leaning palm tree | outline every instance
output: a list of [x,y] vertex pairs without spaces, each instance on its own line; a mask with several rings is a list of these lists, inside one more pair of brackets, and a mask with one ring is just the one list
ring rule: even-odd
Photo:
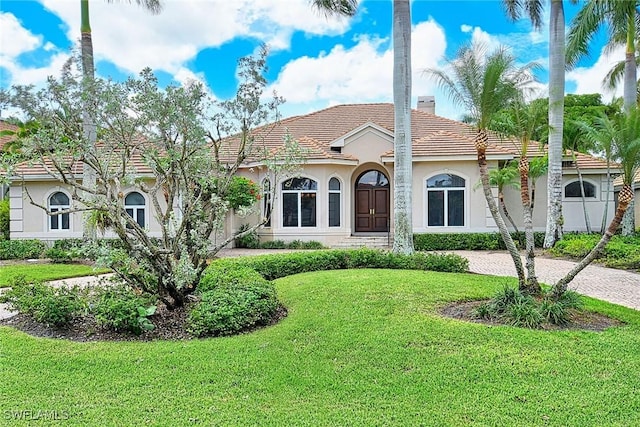
[[[84,82],[90,92],[95,76],[95,69],[91,28],[90,24],[89,5],[89,0],[80,0],[81,10],[81,60]],[[96,139],[96,127],[89,111],[88,103],[84,103],[82,115],[82,121],[83,135],[88,145],[91,146],[95,145]],[[160,0],[135,0],[136,3],[153,13],[158,13],[161,9],[161,4]],[[88,188],[93,188],[95,185],[95,172],[87,165],[85,165],[84,178],[85,183]],[[84,237],[88,239],[95,239],[96,235],[96,230],[91,221],[86,220],[83,228]]]
[[517,225],[509,213],[505,200],[505,188],[511,187],[518,189],[519,185],[515,178],[518,176],[518,169],[513,164],[509,164],[502,167],[489,170],[489,179],[490,185],[496,187],[498,191],[498,199],[500,210],[506,219],[511,225],[516,233],[519,232]]
[[[549,101],[548,118],[549,122],[548,155],[549,156],[547,214],[546,232],[544,244],[545,248],[551,248],[562,236],[562,187],[563,123],[565,83],[565,30],[564,5],[563,0],[550,0],[549,45]],[[541,28],[542,0],[502,0],[507,16],[515,20],[520,18],[523,14],[528,16],[535,28]],[[571,0],[573,4],[577,0]]]
[[604,116],[596,120],[593,131],[590,135],[595,141],[610,141],[614,160],[621,164],[622,178],[623,185],[618,197],[618,205],[614,216],[606,231],[597,244],[582,261],[577,264],[568,274],[553,286],[553,294],[557,297],[561,296],[567,289],[568,283],[591,262],[601,254],[604,248],[618,229],[626,212],[634,198],[633,184],[634,178],[640,167],[640,112],[637,107],[633,106],[625,113],[620,113],[611,118]]
[[[639,0],[588,0],[585,5],[577,14],[572,23],[568,39],[568,63],[574,66],[577,60],[588,53],[588,44],[602,26],[606,26],[608,33],[608,43],[605,48],[610,50],[618,46],[625,46],[625,55],[623,77],[623,99],[625,112],[637,104],[638,97],[637,90],[637,76],[636,45],[638,41],[638,23],[640,16],[637,9],[640,4]],[[631,235],[635,229],[633,209],[630,209],[623,221],[622,231],[624,235]]]
[[531,72],[533,65],[529,65],[519,68],[515,66],[515,58],[502,47],[489,53],[483,45],[462,46],[454,59],[448,60],[448,70],[429,69],[425,71],[435,78],[442,89],[447,92],[453,102],[465,108],[476,129],[475,143],[482,186],[487,204],[504,242],[513,260],[518,277],[520,290],[528,291],[522,261],[516,246],[500,213],[491,189],[486,153],[488,142],[488,134],[487,130],[494,115],[507,106],[510,102],[521,98],[522,90],[533,80]]

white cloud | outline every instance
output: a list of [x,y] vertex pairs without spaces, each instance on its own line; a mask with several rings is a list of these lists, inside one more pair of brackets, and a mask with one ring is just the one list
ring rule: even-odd
[[468,33],[472,31],[473,27],[469,25],[466,24],[462,24],[460,28],[461,32],[466,33]]
[[[126,72],[137,72],[147,66],[159,70],[175,73],[188,61],[193,59],[202,48],[219,46],[237,37],[254,37],[272,45],[273,49],[288,49],[293,30],[298,30],[313,34],[338,34],[347,30],[348,20],[328,19],[312,9],[307,0],[274,1],[270,0],[199,1],[165,0],[163,11],[155,16],[137,6],[122,2],[91,2],[91,22],[95,56],[97,60],[108,60]],[[70,40],[79,40],[80,11],[76,2],[53,0],[43,0],[45,7],[60,17],[69,26],[67,35]]]
[[5,56],[10,58],[14,58],[25,52],[33,50],[40,46],[42,42],[42,37],[33,35],[29,30],[25,29],[14,15],[10,13],[0,13],[0,28],[2,28],[2,37],[3,41],[0,45],[0,56]]
[[588,67],[578,67],[566,74],[566,81],[575,83],[576,87],[574,93],[579,94],[601,93],[610,96],[622,96],[622,84],[620,84],[616,90],[612,91],[603,87],[603,80],[610,69],[619,61],[624,60],[625,55],[623,46],[615,49],[609,53],[605,53],[604,49],[595,63]]
[[64,63],[68,60],[69,55],[65,53],[60,53],[54,55],[46,66],[42,67],[35,67],[25,68],[14,62],[0,56],[0,67],[5,68],[9,73],[11,77],[7,79],[8,85],[28,85],[32,84],[38,86],[45,82],[47,78],[52,75],[59,75]]
[[[388,39],[361,37],[353,48],[346,48],[342,45],[337,45],[329,52],[316,57],[305,57],[294,59],[284,66],[272,87],[290,103],[317,105],[320,101],[325,106],[340,103],[375,102],[392,102],[393,52]],[[415,26],[412,30],[412,49],[413,91],[414,97],[434,93],[434,84],[421,74],[425,68],[436,67],[438,62],[443,56],[446,46],[444,30],[432,19]]]

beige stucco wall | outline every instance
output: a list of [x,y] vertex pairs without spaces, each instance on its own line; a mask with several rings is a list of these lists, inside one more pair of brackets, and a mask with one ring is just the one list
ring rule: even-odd
[[[82,238],[82,230],[83,212],[70,213],[70,230],[49,230],[49,218],[43,209],[31,203],[31,198],[36,205],[47,206],[49,197],[54,193],[60,191],[66,194],[71,199],[72,192],[65,186],[56,182],[48,181],[30,181],[25,183],[28,189],[28,193],[23,187],[21,183],[12,185],[10,192],[10,220],[11,239],[38,239],[50,241],[66,238]],[[146,200],[145,223],[150,235],[155,237],[160,236],[160,228],[156,219],[152,205],[147,194],[133,188],[129,188],[124,191],[125,195],[133,191],[139,191]],[[108,230],[104,237],[111,238],[116,236]],[[159,199],[161,207],[166,207],[165,199]],[[77,203],[72,201],[72,208],[80,207]]]
[[[393,163],[382,164],[380,155],[393,149],[392,138],[386,131],[371,126],[349,136],[339,143],[343,154],[349,155],[358,160],[333,162],[329,160],[312,160],[301,166],[300,175],[317,181],[316,210],[316,227],[284,227],[282,217],[282,199],[280,189],[286,176],[271,184],[278,190],[272,203],[273,213],[270,227],[262,227],[259,231],[262,241],[275,240],[316,240],[328,245],[336,243],[353,234],[355,230],[355,201],[353,196],[356,181],[361,174],[369,170],[378,170],[386,175],[390,183],[390,223],[393,228]],[[497,228],[488,210],[482,189],[478,187],[479,173],[476,160],[472,156],[464,160],[419,161],[413,163],[413,231],[420,233],[472,232],[495,232]],[[465,214],[464,227],[429,227],[427,223],[426,180],[440,173],[455,174],[465,179]],[[67,231],[48,231],[47,215],[39,208],[30,204],[20,185],[14,185],[11,189],[11,238],[37,238],[47,240],[82,236],[82,217],[80,213],[71,214],[71,229]],[[262,199],[251,214],[241,217],[235,212],[229,212],[224,228],[213,234],[212,241],[217,245],[223,242],[244,224],[256,224],[264,214]],[[585,177],[596,186],[599,197],[587,202],[592,228],[598,229],[601,222],[606,185],[603,175],[593,175]],[[339,179],[341,187],[340,227],[329,227],[328,208],[329,199],[328,184],[332,177]],[[565,231],[585,230],[581,200],[564,200]],[[534,216],[534,228],[539,231],[545,230],[546,215],[547,181],[544,176],[538,180]],[[35,202],[46,205],[49,195],[64,188],[58,184],[50,182],[28,182],[29,191]],[[507,206],[518,227],[522,227],[522,209],[518,189],[506,189],[505,194]],[[261,184],[270,175],[265,168],[242,169],[239,173]],[[152,235],[159,235],[159,226],[152,211],[152,204],[147,201],[146,223]],[[564,178],[564,185],[578,178],[567,173]],[[640,214],[640,203],[636,203],[636,219]],[[497,160],[489,160],[490,167],[497,167]],[[609,212],[613,216],[613,200]],[[497,188],[492,191],[497,199]]]

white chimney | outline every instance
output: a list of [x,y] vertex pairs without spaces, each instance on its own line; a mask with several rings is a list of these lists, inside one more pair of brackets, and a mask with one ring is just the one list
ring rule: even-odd
[[417,106],[417,110],[419,111],[423,111],[435,115],[435,97],[433,96],[418,96]]

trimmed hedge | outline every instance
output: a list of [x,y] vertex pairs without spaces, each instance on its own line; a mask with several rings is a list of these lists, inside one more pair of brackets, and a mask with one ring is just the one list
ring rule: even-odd
[[366,268],[378,268],[424,270],[447,272],[468,272],[468,260],[455,254],[418,253],[411,255],[404,255],[383,251],[363,248],[355,250],[329,250],[258,256],[221,259],[212,264],[211,268],[215,265],[232,265],[252,269],[256,271],[266,279],[271,280],[299,273],[323,270]]
[[[432,233],[428,234],[414,234],[414,246],[416,251],[434,251],[457,250],[504,250],[506,247],[499,233]],[[518,247],[523,248],[526,246],[525,232],[514,232],[510,234]],[[534,232],[534,242],[535,246],[541,248],[544,242],[544,232]]]
[[0,240],[0,259],[4,260],[11,259],[33,259],[40,258],[47,246],[42,241],[36,240]]

